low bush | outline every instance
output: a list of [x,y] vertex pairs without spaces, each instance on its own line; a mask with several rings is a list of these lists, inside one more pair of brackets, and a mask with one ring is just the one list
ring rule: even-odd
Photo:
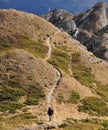
[[32,53],[38,57],[45,58],[46,55],[48,51],[48,47],[45,45],[44,44],[42,40],[40,39],[36,40],[38,41],[32,40],[31,36],[27,35],[25,35],[23,34],[19,39],[17,42],[18,42],[18,43],[16,47],[19,47],[27,50]]
[[74,52],[73,54],[72,52],[72,57],[71,61],[74,65],[75,64],[80,62],[80,54],[81,56],[80,52]]
[[81,84],[87,86],[88,87],[92,87],[94,82],[96,82],[96,81],[93,74],[91,72],[91,68],[88,68],[80,64],[75,64],[77,65],[72,66],[73,74],[76,79],[79,80]]
[[97,93],[97,94],[101,96],[104,101],[108,102],[108,85],[104,85],[98,82],[97,84],[97,88],[96,86],[95,90]]
[[32,98],[27,98],[25,104],[30,105],[38,105],[39,99],[41,98],[34,97],[30,97]]
[[0,111],[5,112],[5,111],[9,111],[11,113],[16,113],[14,112],[18,109],[21,109],[22,107],[23,106],[19,103],[11,101],[6,101],[4,102],[0,102]]
[[17,100],[20,96],[24,96],[26,93],[23,89],[17,88],[13,88],[9,86],[5,86],[5,87],[0,86],[0,102],[7,101],[7,100],[12,101],[17,101]]
[[83,105],[79,107],[79,111],[87,112],[87,113],[91,115],[102,116],[108,116],[108,107],[106,103],[102,100],[96,97],[86,97],[88,98],[84,98],[82,101],[82,103]]
[[40,100],[41,99],[45,97],[44,91],[42,86],[40,86],[37,82],[36,84],[30,85],[30,86],[27,91],[27,98],[25,104],[30,105],[37,105]]
[[8,86],[15,87],[19,87],[20,85],[20,83],[15,79],[9,79],[7,83]]
[[[21,109],[22,106],[25,106],[25,104],[30,105],[37,105],[40,100],[41,99],[45,97],[44,90],[43,92],[43,87],[41,86],[37,83],[33,85],[30,85],[28,89],[24,90],[23,88],[14,87],[6,86],[0,86],[0,111],[5,112],[5,111],[9,111],[11,113],[16,113],[14,112],[18,109]],[[23,96],[24,96],[26,101],[24,103],[24,101],[22,102],[20,101],[22,97]]]
[[68,101],[70,103],[75,104],[79,102],[80,96],[78,92],[72,91],[70,94]]
[[0,51],[5,50],[12,47],[11,43],[7,41],[6,42],[4,41],[0,41],[0,50],[2,50]]
[[60,104],[65,102],[65,101],[64,97],[62,93],[59,93],[58,95],[57,102],[60,103]]
[[6,39],[2,41],[0,41],[0,52],[11,49],[12,48],[19,48],[24,49],[28,51],[38,57],[45,58],[46,55],[48,51],[48,48],[41,39],[34,40],[31,35],[25,34],[17,35],[19,34],[13,34],[14,40],[13,38],[12,43],[7,39]]
[[67,52],[66,52],[63,50],[57,48],[53,50],[52,53],[51,60],[50,58],[49,63],[53,64],[53,65],[57,66],[63,70],[64,72],[69,73],[69,67],[70,57]]

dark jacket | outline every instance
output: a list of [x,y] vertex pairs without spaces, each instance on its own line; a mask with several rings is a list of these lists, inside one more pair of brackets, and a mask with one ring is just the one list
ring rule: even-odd
[[47,114],[50,116],[52,116],[54,112],[52,108],[50,107],[49,106]]

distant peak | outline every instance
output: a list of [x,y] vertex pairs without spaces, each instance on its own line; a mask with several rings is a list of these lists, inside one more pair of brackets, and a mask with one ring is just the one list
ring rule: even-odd
[[104,2],[99,2],[95,4],[93,8],[102,8],[107,6],[108,5]]
[[58,12],[67,13],[71,14],[71,13],[64,9],[53,9],[48,12],[54,12],[52,13]]

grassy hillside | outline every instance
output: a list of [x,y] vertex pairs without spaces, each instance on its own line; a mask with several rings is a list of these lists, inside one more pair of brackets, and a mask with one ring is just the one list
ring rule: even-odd
[[[99,117],[108,116],[107,112],[108,110],[108,95],[107,91],[108,87],[108,76],[107,69],[108,63],[97,58],[92,54],[86,50],[86,48],[77,41],[71,38],[68,34],[64,32],[59,30],[51,24],[35,15],[22,12],[14,10],[0,10],[0,121],[1,119],[0,129],[5,130],[13,130],[14,128],[25,127],[25,125],[31,125],[34,123],[47,122],[48,118],[47,111],[49,105],[47,100],[50,91],[55,87],[52,96],[52,101],[51,103],[54,109],[54,115],[53,119],[57,125],[65,120],[70,119],[80,120],[85,119],[88,117],[92,119],[94,115],[98,119]],[[102,125],[89,122],[88,123],[82,122],[75,122],[72,127],[70,126],[65,129],[74,129],[75,127],[79,130],[79,126],[82,125],[81,129],[87,129],[90,125],[90,129],[97,128],[95,129],[101,128]],[[47,59],[49,52],[51,53],[49,58]],[[101,73],[105,76],[102,76],[98,73]]]

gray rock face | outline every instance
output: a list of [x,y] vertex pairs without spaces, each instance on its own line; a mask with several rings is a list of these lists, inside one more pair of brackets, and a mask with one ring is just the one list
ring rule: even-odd
[[94,7],[87,11],[85,13],[79,20],[79,22],[76,17],[77,25],[78,27],[89,31],[91,32],[95,32],[101,29],[108,24],[108,5],[107,7],[106,3],[102,2],[98,2],[100,3],[97,3]]
[[108,61],[108,8],[107,4],[103,2],[98,2],[100,3],[95,4],[92,8],[88,10],[84,13],[74,14],[76,15],[74,15],[70,13],[65,10],[59,9],[58,10],[56,9],[51,11],[45,15],[41,16],[43,17],[47,20],[52,23],[56,26],[63,29],[65,31],[69,33],[73,37],[87,47],[88,50],[92,52],[97,56]]
[[88,43],[86,43],[86,45],[89,51],[90,50],[91,51],[97,56],[108,61],[108,26],[105,26],[107,27],[103,27],[105,28],[99,31],[99,32],[95,34],[90,38]]
[[77,26],[77,27],[81,28],[79,30],[79,32],[75,38],[79,41],[84,45],[86,46],[89,51],[93,52],[96,56],[106,60],[108,61],[108,24],[107,26],[108,22],[108,7],[104,2],[100,2],[98,3],[92,8],[86,12],[79,15],[75,17],[75,19]]
[[48,21],[52,23],[56,26],[63,29],[64,30],[68,32],[71,31],[75,31],[76,29],[76,24],[73,19],[74,15],[65,10],[61,9],[56,9],[52,10],[46,14],[41,16],[46,19]]
[[74,38],[81,42],[82,44],[86,46],[86,42],[87,44],[89,40],[93,34],[85,30],[79,29],[78,30],[78,34],[75,36],[74,34]]
[[74,21],[72,20],[68,21],[67,21],[62,24],[61,28],[67,32],[73,31],[73,33],[76,29],[76,25]]

